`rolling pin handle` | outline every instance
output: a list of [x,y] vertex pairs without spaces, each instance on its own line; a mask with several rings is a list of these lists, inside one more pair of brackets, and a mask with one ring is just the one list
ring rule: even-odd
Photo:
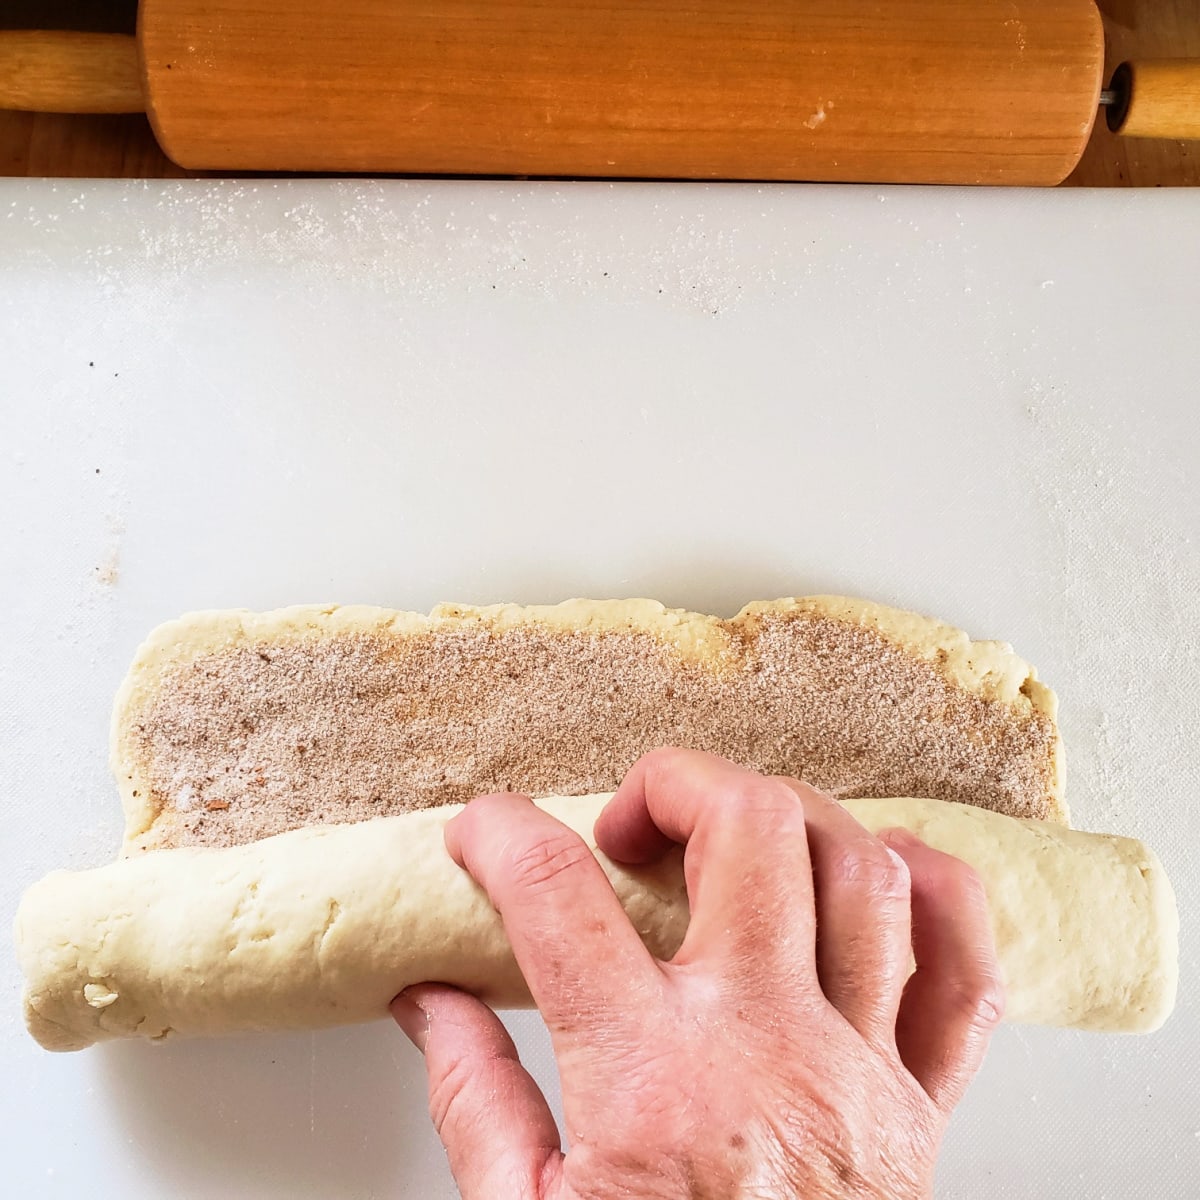
[[1122,136],[1139,138],[1200,139],[1200,59],[1176,59],[1139,62],[1126,62],[1117,67],[1108,88],[1100,93],[1100,104],[1106,108],[1106,120],[1109,130]]
[[138,49],[135,37],[121,34],[15,30],[0,32],[0,109],[60,113],[137,113],[145,110]]

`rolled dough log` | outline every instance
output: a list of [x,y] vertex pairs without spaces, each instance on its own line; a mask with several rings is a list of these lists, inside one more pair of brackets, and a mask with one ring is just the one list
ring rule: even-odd
[[[500,1007],[530,1003],[498,917],[483,894],[443,850],[443,827],[457,805],[356,824],[307,828],[227,849],[186,848],[158,851],[82,873],[55,872],[30,888],[15,921],[27,1023],[34,1037],[49,1050],[75,1050],[109,1038],[311,1029],[380,1018],[399,989],[422,980],[458,984]],[[1173,1007],[1176,987],[1178,920],[1171,888],[1157,858],[1140,841],[1085,833],[939,800],[849,800],[846,807],[871,830],[899,824],[977,868],[986,885],[1008,993],[1008,1020],[1112,1031],[1148,1031],[1160,1025]],[[688,919],[679,853],[648,870],[627,871],[599,857],[635,927],[655,954],[668,959],[681,941]],[[538,801],[593,844],[591,828],[608,795]]]

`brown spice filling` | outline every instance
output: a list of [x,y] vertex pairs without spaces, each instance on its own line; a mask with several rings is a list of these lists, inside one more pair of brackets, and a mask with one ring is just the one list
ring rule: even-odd
[[536,794],[581,794],[614,789],[631,763],[646,750],[670,743],[710,750],[759,770],[797,776],[842,796],[915,795],[967,802],[1020,817],[1048,814],[1054,728],[1046,715],[970,695],[871,629],[821,616],[767,618],[742,652],[715,663],[689,664],[659,638],[640,632],[562,632],[531,624],[498,634],[481,626],[403,637],[358,633],[210,653],[164,677],[152,706],[136,727],[136,752],[154,804],[171,812],[157,844],[229,846],[309,824],[349,822],[467,799],[482,792],[509,789]]

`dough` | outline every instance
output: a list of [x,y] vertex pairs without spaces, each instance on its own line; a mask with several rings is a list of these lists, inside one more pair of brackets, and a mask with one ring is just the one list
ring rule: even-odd
[[187,845],[229,846],[310,824],[351,822],[461,801],[491,790],[577,795],[614,789],[639,754],[666,743],[708,750],[766,773],[795,775],[838,796],[920,795],[980,805],[1006,814],[1065,821],[1062,761],[1053,694],[1005,643],[972,641],[958,629],[918,615],[838,596],[756,602],[728,622],[643,600],[575,601],[545,608],[440,606],[429,616],[364,607],[299,607],[261,614],[234,611],[193,614],[158,628],[141,648],[118,697],[113,726],[113,762],[127,816],[126,851]]
[[[391,997],[407,984],[431,979],[457,984],[502,1007],[529,1003],[498,918],[477,885],[445,854],[442,826],[456,806],[348,825],[310,827],[228,849],[185,848],[152,852],[83,873],[56,872],[30,888],[15,922],[27,1022],[32,1035],[49,1050],[75,1050],[108,1038],[312,1029],[384,1017]],[[1008,992],[1009,1020],[1113,1031],[1152,1031],[1170,1014],[1176,991],[1178,922],[1171,888],[1155,856],[1138,841],[1091,834],[932,799],[848,800],[847,808],[871,830],[898,824],[975,866],[985,881]],[[656,956],[669,957],[683,938],[687,917],[679,854],[647,870],[627,871],[601,860],[634,925]],[[592,825],[608,796],[539,801],[590,841]]]

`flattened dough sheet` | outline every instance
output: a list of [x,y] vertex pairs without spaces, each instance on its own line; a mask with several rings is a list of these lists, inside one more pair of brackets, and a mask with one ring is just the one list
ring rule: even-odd
[[457,802],[500,789],[535,795],[584,795],[613,789],[642,752],[671,743],[707,750],[768,774],[795,775],[838,796],[921,795],[1066,823],[1055,693],[1002,641],[974,641],[959,629],[927,617],[844,596],[816,596],[751,603],[730,620],[665,607],[651,600],[574,600],[546,607],[441,605],[427,615],[363,606],[302,606],[261,613],[232,610],[194,613],[156,628],[140,649],[118,696],[113,719],[112,762],[127,817],[126,849],[233,845],[307,825],[358,821]]

